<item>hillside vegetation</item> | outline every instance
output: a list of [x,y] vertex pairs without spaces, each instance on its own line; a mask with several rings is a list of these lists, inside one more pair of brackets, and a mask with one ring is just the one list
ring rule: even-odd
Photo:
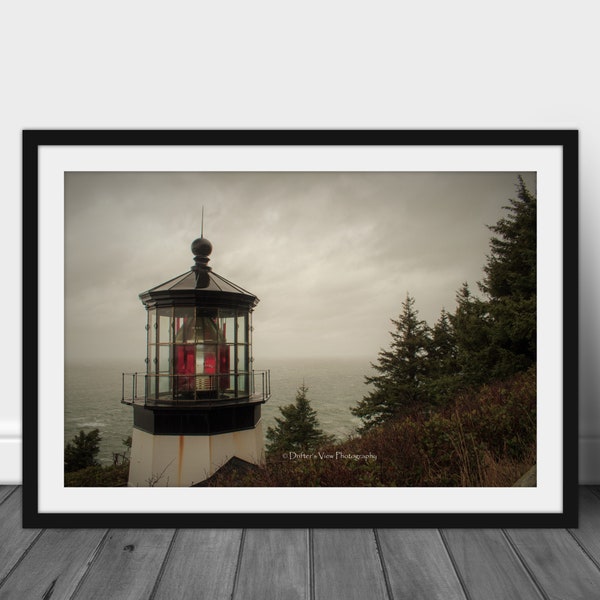
[[437,487],[463,486],[504,487],[513,485],[536,461],[536,371],[532,368],[501,383],[485,385],[476,390],[461,393],[444,408],[425,414],[415,412],[389,421],[362,434],[342,442],[316,447],[309,451],[295,451],[269,457],[266,466],[244,474],[233,472],[212,479],[210,486],[336,487],[357,486]]

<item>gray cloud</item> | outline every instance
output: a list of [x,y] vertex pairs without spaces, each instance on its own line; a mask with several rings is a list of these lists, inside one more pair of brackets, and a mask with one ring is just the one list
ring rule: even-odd
[[[486,225],[493,224],[505,213],[502,209],[515,194],[517,173],[252,173],[67,173],[65,179],[65,317],[67,361],[92,361],[106,358],[144,360],[145,312],[137,294],[190,269],[193,261],[189,243],[200,234],[201,210],[205,207],[205,235],[214,245],[210,264],[216,272],[256,294],[261,300],[254,314],[254,353],[257,360],[277,356],[376,356],[380,348],[389,346],[390,318],[396,318],[407,292],[414,296],[421,316],[433,325],[443,307],[453,310],[455,293],[464,280],[474,288],[481,277],[490,238]],[[529,187],[535,192],[535,173],[522,173]]]

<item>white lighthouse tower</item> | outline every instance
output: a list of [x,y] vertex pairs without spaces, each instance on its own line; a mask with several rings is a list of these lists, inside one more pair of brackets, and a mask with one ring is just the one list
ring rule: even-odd
[[[202,236],[191,244],[195,263],[191,270],[139,295],[147,311],[147,368],[144,374],[124,374],[122,402],[133,405],[133,429],[129,479],[129,486],[190,486],[205,480],[234,457],[256,465],[264,463],[264,446],[260,407],[270,397],[270,372],[252,370],[252,311],[259,301],[256,296],[218,275],[208,265],[212,244]],[[125,389],[132,389],[132,398],[125,398]],[[132,379],[127,385],[125,380],[128,375]]]

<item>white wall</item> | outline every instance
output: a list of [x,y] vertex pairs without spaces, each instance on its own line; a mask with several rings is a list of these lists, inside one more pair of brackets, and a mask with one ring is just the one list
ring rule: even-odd
[[599,325],[600,283],[595,260],[600,254],[600,168],[600,99],[596,60],[600,53],[595,6],[593,2],[527,2],[511,0],[494,4],[472,1],[403,3],[306,0],[294,5],[282,2],[117,2],[110,0],[95,4],[58,0],[54,2],[28,1],[7,3],[0,18],[0,157],[3,207],[0,238],[2,262],[2,399],[0,411],[0,482],[13,483],[21,481],[20,452],[21,409],[20,318],[21,261],[17,259],[21,241],[21,132],[22,128],[576,128],[580,129],[581,319],[580,431],[581,483],[600,483]]

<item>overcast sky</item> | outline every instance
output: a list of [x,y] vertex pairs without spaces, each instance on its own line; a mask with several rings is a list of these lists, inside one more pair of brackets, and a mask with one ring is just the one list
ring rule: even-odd
[[[380,349],[390,347],[390,319],[398,317],[407,292],[414,296],[420,316],[433,326],[443,308],[454,310],[456,291],[465,280],[476,292],[489,246],[489,226],[507,213],[502,209],[515,194],[518,173],[68,173],[65,177],[65,337],[67,362],[92,362],[103,358],[140,362],[144,368],[146,312],[137,294],[189,270],[194,261],[189,245],[201,232],[201,212],[204,205],[204,236],[214,244],[210,264],[214,271],[255,294],[261,300],[254,312],[254,354],[257,368],[268,368],[263,359],[274,357],[341,356],[369,357],[374,362]],[[535,192],[535,173],[522,173],[529,189]]]

